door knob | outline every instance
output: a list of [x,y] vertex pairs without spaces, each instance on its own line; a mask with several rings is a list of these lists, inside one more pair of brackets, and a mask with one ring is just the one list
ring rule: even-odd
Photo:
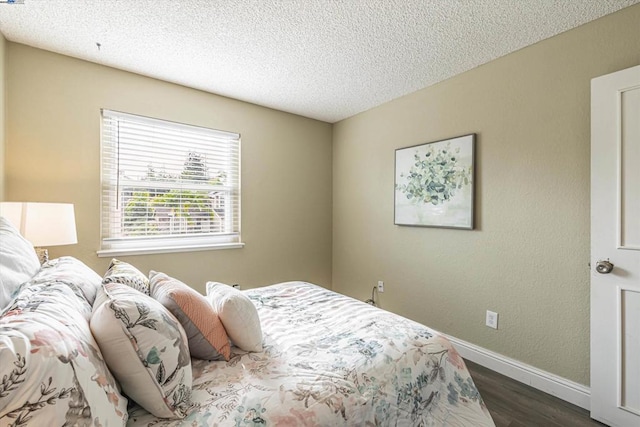
[[596,271],[601,274],[608,274],[613,270],[614,266],[613,262],[612,264],[608,259],[606,260],[599,260],[596,264]]

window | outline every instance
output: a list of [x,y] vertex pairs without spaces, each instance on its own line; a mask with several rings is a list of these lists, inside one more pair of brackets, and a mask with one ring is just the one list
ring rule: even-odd
[[239,154],[240,138],[237,134],[102,109],[102,194],[101,247],[98,256],[185,251],[234,247],[240,247],[240,209]]

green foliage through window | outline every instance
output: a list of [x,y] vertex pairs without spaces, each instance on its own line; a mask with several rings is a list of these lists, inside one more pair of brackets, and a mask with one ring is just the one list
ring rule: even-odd
[[[215,224],[221,222],[223,213],[216,210],[216,205],[221,204],[218,192],[212,191],[210,186],[224,185],[225,175],[223,171],[211,177],[207,168],[205,156],[196,152],[189,152],[185,161],[183,171],[178,176],[173,176],[151,164],[148,165],[147,173],[142,181],[152,183],[173,183],[190,187],[189,189],[175,188],[169,188],[165,185],[154,188],[145,184],[145,188],[123,188],[122,197],[125,205],[123,219],[123,230],[127,236],[144,236],[158,234],[166,234],[187,233],[195,231],[201,231],[205,228],[215,232]],[[204,184],[208,187],[201,190],[191,188]]]

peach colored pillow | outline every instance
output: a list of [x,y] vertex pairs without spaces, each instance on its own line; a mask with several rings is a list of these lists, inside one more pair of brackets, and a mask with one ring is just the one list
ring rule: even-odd
[[204,296],[182,282],[163,273],[150,271],[150,295],[168,309],[179,321],[187,334],[189,349],[192,356],[199,359],[210,360],[229,360],[230,354],[230,345],[228,336],[220,319]]

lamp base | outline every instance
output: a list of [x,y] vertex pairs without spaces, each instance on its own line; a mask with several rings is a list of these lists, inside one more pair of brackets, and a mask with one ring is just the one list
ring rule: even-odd
[[49,258],[48,251],[46,248],[39,247],[35,247],[35,250],[41,265],[47,262],[48,262]]

